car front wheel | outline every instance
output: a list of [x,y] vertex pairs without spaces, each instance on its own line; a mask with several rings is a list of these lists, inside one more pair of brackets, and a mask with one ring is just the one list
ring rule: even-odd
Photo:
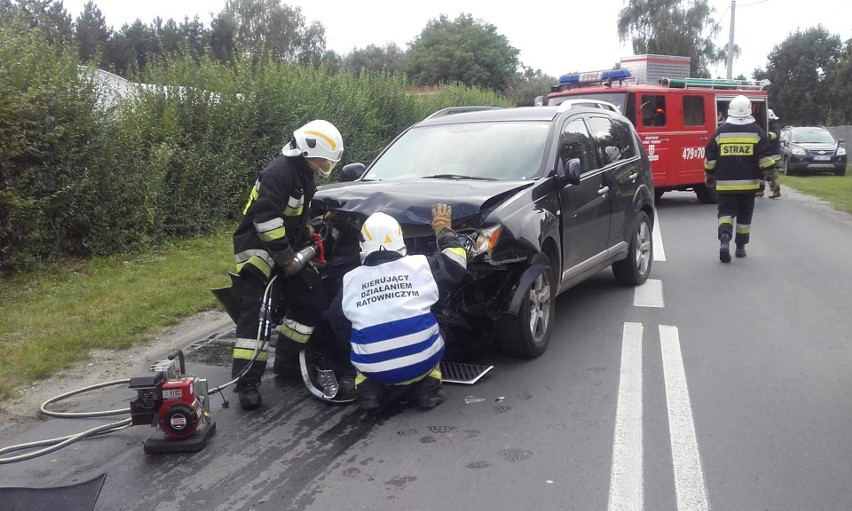
[[532,358],[540,356],[545,351],[550,337],[555,311],[555,298],[557,291],[551,262],[547,255],[542,253],[532,260],[533,264],[543,265],[547,269],[526,286],[517,316],[508,314],[501,317],[496,326],[495,335],[498,346],[509,356],[520,358]]
[[783,171],[784,175],[788,175],[790,176],[794,175],[794,173],[790,166],[789,162],[789,158],[784,160]]
[[650,219],[646,213],[640,211],[633,225],[632,235],[629,241],[628,255],[625,259],[616,262],[612,265],[613,273],[617,281],[623,285],[637,286],[643,284],[647,279],[650,273],[653,255],[652,226]]

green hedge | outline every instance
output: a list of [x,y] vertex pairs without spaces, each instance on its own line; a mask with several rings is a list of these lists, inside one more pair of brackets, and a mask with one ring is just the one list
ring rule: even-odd
[[[490,91],[449,85],[430,95],[409,95],[404,76],[355,76],[309,67],[241,62],[229,67],[213,61],[173,60],[153,64],[146,73],[133,80],[157,85],[114,108],[102,108],[103,93],[91,76],[77,68],[76,49],[49,46],[37,31],[12,24],[0,25],[0,273],[34,269],[68,256],[102,255],[143,249],[155,242],[209,231],[218,220],[236,218],[260,169],[275,157],[294,129],[314,118],[328,119],[341,130],[346,148],[343,164],[355,161],[368,163],[396,134],[434,111],[447,106],[476,104],[510,106],[508,102]],[[341,164],[330,179],[336,180]]]

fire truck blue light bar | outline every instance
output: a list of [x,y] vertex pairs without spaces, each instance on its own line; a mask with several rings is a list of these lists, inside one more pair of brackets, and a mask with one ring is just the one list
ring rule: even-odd
[[615,81],[628,79],[632,76],[629,70],[625,69],[613,69],[609,70],[566,74],[561,76],[559,80],[561,84],[576,84],[596,82]]

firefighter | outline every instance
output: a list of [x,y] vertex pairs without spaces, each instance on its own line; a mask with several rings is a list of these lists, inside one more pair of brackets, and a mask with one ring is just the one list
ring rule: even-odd
[[780,191],[780,185],[778,182],[778,171],[781,158],[780,153],[780,128],[779,119],[772,109],[768,109],[769,130],[767,134],[770,142],[770,150],[775,159],[773,166],[768,169],[764,174],[764,179],[760,182],[760,187],[756,195],[758,197],[764,197],[765,182],[769,181],[771,193],[769,198],[778,198],[781,196]]
[[[341,157],[344,149],[341,135],[335,126],[324,120],[314,120],[295,130],[291,141],[282,149],[282,154],[263,169],[255,183],[243,212],[243,217],[233,236],[236,269],[240,276],[237,290],[242,300],[236,327],[236,340],[233,352],[232,377],[240,375],[252,358],[257,344],[259,315],[262,299],[268,282],[273,275],[278,275],[274,297],[283,299],[286,312],[280,325],[273,372],[282,377],[299,377],[298,355],[325,311],[329,301],[317,271],[311,264],[299,270],[299,264],[294,258],[296,252],[307,244],[314,232],[308,222],[310,202],[316,190],[314,179],[315,172],[327,178]],[[258,388],[265,369],[268,354],[265,350],[259,353],[254,363],[239,379],[235,388],[242,408],[248,410],[258,408],[263,403]]]
[[756,123],[752,115],[751,103],[747,97],[738,94],[729,104],[727,120],[714,133],[705,149],[705,184],[709,187],[715,187],[718,195],[718,238],[720,242],[720,261],[728,264],[731,260],[729,244],[733,236],[734,227],[733,223],[736,219],[736,257],[746,257],[745,245],[749,242],[751,222],[754,209],[755,193],[759,187],[764,170],[774,165],[775,159],[770,150],[769,140],[765,133]]
[[393,217],[381,212],[374,213],[362,224],[360,241],[362,265],[344,275],[341,291],[332,302],[329,312],[329,321],[338,340],[351,345],[351,362],[357,371],[355,396],[361,407],[368,412],[376,413],[393,399],[408,399],[422,409],[430,409],[444,402],[446,398],[441,386],[442,378],[439,365],[444,352],[444,338],[436,318],[430,310],[435,303],[458,285],[466,275],[467,254],[451,226],[451,207],[437,203],[432,209],[432,229],[436,235],[437,253],[431,256],[408,255],[400,225]]

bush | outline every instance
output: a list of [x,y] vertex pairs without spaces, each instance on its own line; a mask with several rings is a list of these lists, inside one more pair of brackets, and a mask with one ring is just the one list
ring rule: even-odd
[[237,219],[259,171],[278,154],[294,129],[315,118],[327,119],[341,130],[346,148],[343,161],[330,179],[336,180],[343,165],[355,161],[367,163],[400,131],[442,107],[475,104],[510,106],[493,92],[453,85],[426,96],[408,95],[404,76],[333,74],[308,66],[243,61],[229,66],[215,61],[180,58],[152,63],[134,80],[149,84],[114,108],[103,107],[103,90],[76,65],[76,49],[46,45],[43,34],[10,23],[0,27],[0,187],[0,273],[30,269],[64,256],[102,255],[143,249],[153,242],[207,232],[221,219]]

